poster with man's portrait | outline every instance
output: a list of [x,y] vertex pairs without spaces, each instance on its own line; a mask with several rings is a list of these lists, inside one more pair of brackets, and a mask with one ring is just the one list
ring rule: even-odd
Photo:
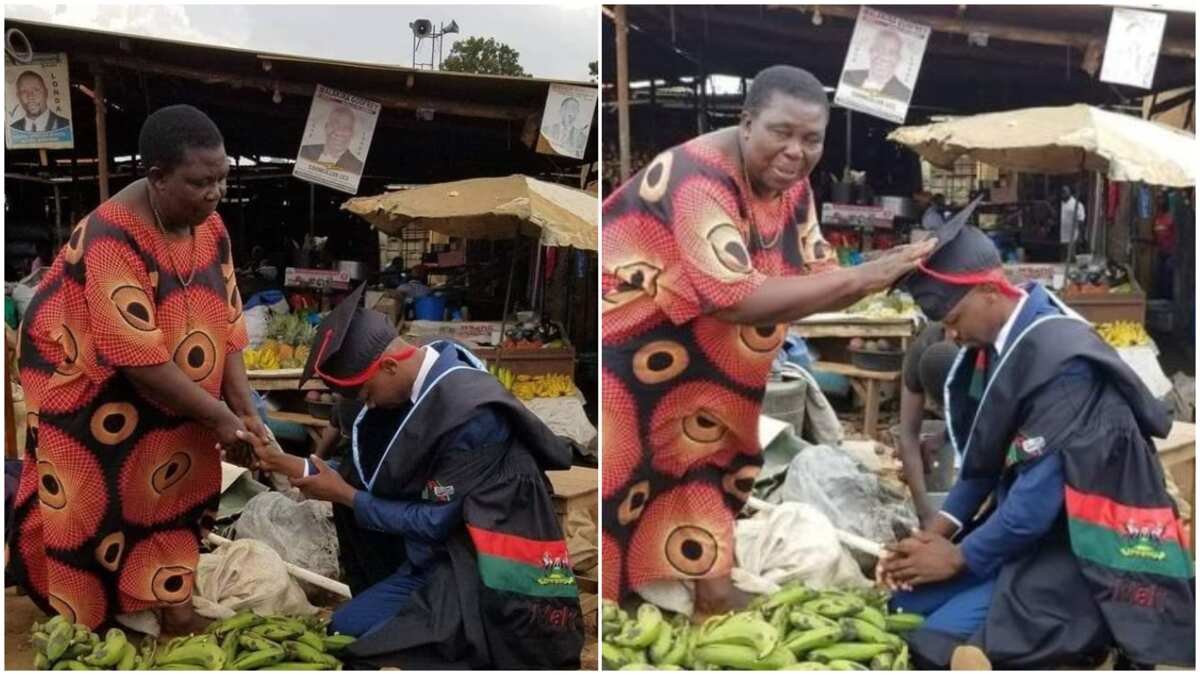
[[1114,8],[1108,34],[1100,76],[1100,81],[1151,89],[1166,22],[1166,14],[1162,13],[1120,8]]
[[379,103],[317,84],[303,137],[293,172],[295,177],[351,194],[356,195],[381,107]]
[[837,105],[902,124],[905,120],[931,29],[927,26],[921,25],[863,6],[859,12],[834,100]]
[[595,87],[588,87],[558,84],[550,84],[540,128],[536,151],[543,154],[555,154],[580,159],[584,157],[597,100],[597,91]]
[[34,54],[29,63],[18,63],[7,56],[5,61],[6,145],[7,149],[71,149],[74,145],[67,55],[63,53]]

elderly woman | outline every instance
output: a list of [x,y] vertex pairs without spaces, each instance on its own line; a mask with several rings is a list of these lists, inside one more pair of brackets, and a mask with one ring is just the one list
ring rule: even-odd
[[28,440],[9,544],[9,572],[42,609],[94,628],[121,614],[161,608],[167,631],[186,631],[194,622],[191,600],[200,533],[211,524],[219,494],[220,460],[217,444],[232,445],[239,430],[260,429],[240,353],[247,342],[228,234],[216,209],[224,194],[228,163],[220,131],[202,111],[183,105],[160,109],[145,119],[138,146],[147,173],[101,205],[78,224],[32,298],[21,327],[19,369],[28,407]]
[[720,611],[736,602],[732,584],[734,518],[746,501],[762,462],[757,427],[768,372],[791,321],[815,312],[845,307],[914,269],[933,242],[916,245],[855,268],[838,268],[833,251],[821,237],[808,178],[821,157],[830,108],[822,84],[806,70],[776,65],[757,74],[748,92],[739,125],[706,134],[665,152],[609,197],[603,207],[603,593],[614,600],[672,582],[687,581],[700,613]]

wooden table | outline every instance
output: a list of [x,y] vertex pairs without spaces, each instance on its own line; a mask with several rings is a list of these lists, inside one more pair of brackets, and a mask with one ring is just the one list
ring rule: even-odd
[[1190,525],[1189,548],[1194,552],[1196,532],[1195,527],[1196,520],[1195,483],[1196,478],[1195,465],[1195,424],[1176,421],[1173,425],[1167,439],[1155,439],[1158,455],[1165,471],[1170,473],[1180,491],[1182,497],[1188,502],[1192,509],[1192,515]]
[[300,380],[303,370],[299,368],[290,369],[260,370],[246,371],[251,388],[260,391],[270,391],[327,390],[320,378],[314,377],[310,379],[301,388]]
[[330,427],[330,421],[326,419],[322,419],[305,413],[299,413],[275,411],[268,411],[268,417],[273,420],[281,422],[286,422],[298,424],[304,426],[311,440],[315,443],[319,442],[323,429]]
[[858,337],[866,339],[891,338],[900,338],[904,347],[907,347],[907,341],[916,335],[918,327],[914,321],[908,318],[884,319],[870,319],[851,314],[837,313],[825,313],[813,315],[792,323],[790,327],[790,333],[803,338],[854,338]]
[[901,371],[872,371],[841,363],[819,361],[813,363],[811,367],[814,370],[842,375],[849,378],[851,385],[864,401],[864,434],[870,439],[878,439],[877,432],[880,401],[880,384],[884,382],[900,382]]

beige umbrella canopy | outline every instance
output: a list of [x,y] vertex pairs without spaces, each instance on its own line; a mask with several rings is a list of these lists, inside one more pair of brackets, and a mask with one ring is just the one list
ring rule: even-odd
[[1096,171],[1115,181],[1139,182],[1170,187],[1195,186],[1194,160],[1197,150],[1194,135],[1155,123],[1081,104],[1071,106],[1034,108],[978,115],[929,125],[900,127],[888,135],[889,139],[907,146],[935,165],[948,169],[961,156],[966,155],[977,161],[998,167],[1030,172],[1055,174]]
[[597,250],[597,196],[578,190],[520,175],[506,177],[480,178],[431,185],[369,197],[349,199],[342,207],[364,218],[386,234],[396,234],[407,225],[413,224],[450,236],[479,239],[510,239],[519,231],[526,236],[539,237],[542,245]]

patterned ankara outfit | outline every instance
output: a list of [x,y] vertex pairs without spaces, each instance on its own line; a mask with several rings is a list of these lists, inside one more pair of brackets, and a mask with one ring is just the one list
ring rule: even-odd
[[[194,229],[195,242],[172,242],[121,204],[109,200],[80,222],[39,286],[22,322],[18,359],[28,412],[28,440],[9,543],[9,572],[41,608],[95,628],[118,614],[191,601],[201,528],[211,526],[219,495],[220,465],[215,436],[208,428],[175,414],[161,401],[139,391],[118,369],[172,362],[214,398],[220,396],[226,356],[245,347],[247,339],[228,235],[216,212]],[[175,269],[176,262],[196,269]]]
[[747,298],[769,276],[810,274],[837,266],[832,250],[820,235],[808,179],[798,182],[778,199],[762,200],[752,196],[739,165],[718,151],[710,134],[664,152],[607,199],[603,208],[603,515],[604,595],[622,599],[639,587],[660,580],[709,578],[728,575],[733,565],[733,522],[748,496],[762,463],[757,428],[769,368],[787,333],[787,325],[741,326],[710,316]]

